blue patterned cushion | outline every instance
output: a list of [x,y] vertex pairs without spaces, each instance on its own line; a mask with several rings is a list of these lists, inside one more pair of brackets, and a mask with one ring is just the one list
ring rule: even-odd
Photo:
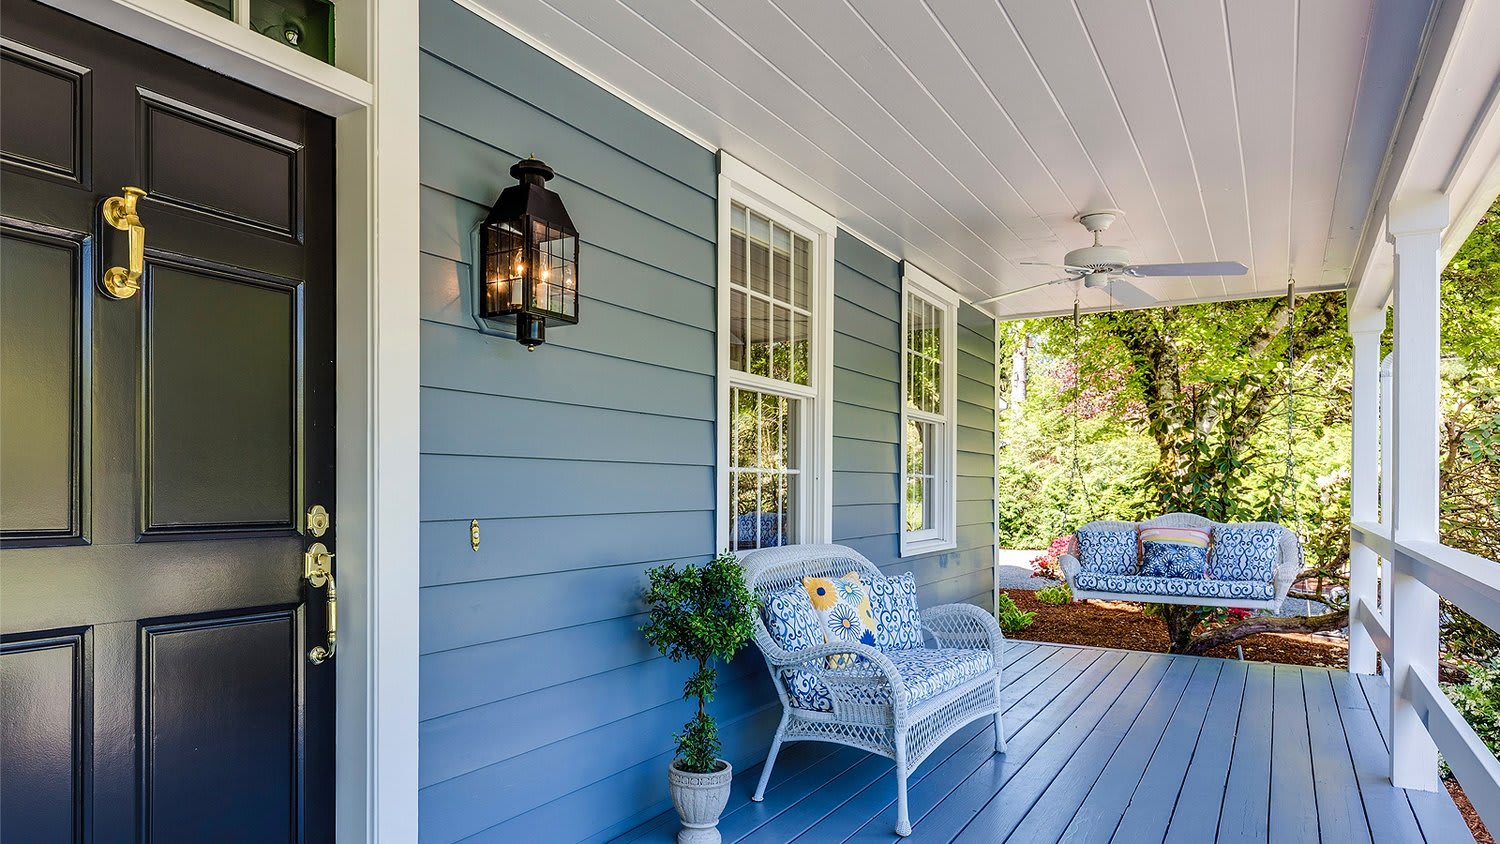
[[1075,536],[1079,550],[1080,570],[1099,574],[1130,575],[1137,574],[1139,567],[1137,553],[1137,532],[1130,528],[1107,529],[1094,529],[1084,528],[1076,531]]
[[913,575],[909,572],[896,577],[878,578],[870,584],[870,598],[871,610],[876,622],[875,643],[881,651],[895,651],[923,647],[919,609],[916,597],[916,588]]
[[1142,548],[1144,553],[1143,565],[1140,572],[1141,576],[1195,579],[1203,579],[1206,575],[1209,534],[1206,530],[1184,527],[1157,526],[1141,529]]
[[[994,664],[989,650],[952,648],[944,649],[911,648],[888,654],[901,676],[908,693],[908,705],[913,706],[991,670]],[[783,671],[783,678],[794,707],[826,712],[834,711],[828,688],[810,672],[803,669],[792,668]],[[841,670],[866,676],[874,670],[868,663]],[[876,699],[889,704],[888,690],[883,686]]]
[[1216,527],[1213,532],[1213,547],[1209,562],[1208,576],[1217,580],[1271,582],[1279,555],[1280,530],[1270,526],[1239,526],[1225,525]]
[[806,592],[799,586],[782,590],[773,594],[766,600],[762,613],[763,620],[770,636],[779,646],[788,651],[802,650],[823,644],[822,636],[818,630],[815,613]]
[[755,548],[780,546],[787,543],[788,539],[782,531],[790,528],[789,520],[779,513],[769,512],[751,512],[738,515],[735,520],[736,543],[738,548]]
[[1232,581],[1168,577],[1100,575],[1088,572],[1081,572],[1074,577],[1074,588],[1083,591],[1111,592],[1126,595],[1153,595],[1248,600],[1274,600],[1274,588],[1270,582]]

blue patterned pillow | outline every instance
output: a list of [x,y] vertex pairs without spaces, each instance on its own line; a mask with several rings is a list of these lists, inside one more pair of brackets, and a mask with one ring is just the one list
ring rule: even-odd
[[1201,579],[1205,577],[1207,562],[1208,531],[1194,528],[1178,527],[1153,527],[1142,529],[1141,535],[1144,558],[1141,575],[1148,577]]
[[1213,532],[1213,550],[1209,560],[1209,576],[1215,580],[1267,582],[1272,581],[1279,554],[1280,530],[1270,526],[1226,526],[1217,526]]
[[1081,528],[1074,533],[1078,545],[1081,571],[1104,575],[1134,575],[1138,573],[1137,532],[1130,528]]
[[877,647],[883,651],[905,650],[923,647],[919,609],[916,597],[916,588],[913,575],[909,572],[896,577],[878,578],[870,584],[870,596],[871,610],[876,622],[875,638]]
[[797,586],[774,593],[766,600],[762,615],[767,631],[775,642],[785,650],[794,652],[823,644],[823,638],[817,626],[817,620],[810,600],[805,590]]

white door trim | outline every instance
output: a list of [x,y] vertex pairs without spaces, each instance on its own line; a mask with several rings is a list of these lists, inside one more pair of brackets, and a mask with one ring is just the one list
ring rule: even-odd
[[338,841],[409,842],[417,839],[419,528],[419,304],[418,300],[419,170],[418,4],[409,0],[340,0],[336,19],[337,67],[331,67],[182,0],[42,0],[51,5],[261,89],[336,117],[337,459],[337,571],[341,596],[337,668],[336,782],[328,785],[336,801]]

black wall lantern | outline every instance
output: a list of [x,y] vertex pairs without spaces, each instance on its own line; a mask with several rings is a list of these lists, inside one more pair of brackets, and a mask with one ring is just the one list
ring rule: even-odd
[[480,227],[479,247],[482,257],[478,315],[487,320],[515,317],[516,339],[531,351],[544,341],[548,321],[575,325],[579,320],[578,283],[578,234],[559,196],[545,187],[545,182],[555,176],[552,168],[533,157],[515,163],[509,171],[520,183],[505,189]]

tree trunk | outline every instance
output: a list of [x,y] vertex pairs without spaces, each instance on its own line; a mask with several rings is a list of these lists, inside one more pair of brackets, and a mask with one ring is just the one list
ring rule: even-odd
[[1193,632],[1200,620],[1195,606],[1163,605],[1162,616],[1167,628],[1169,644],[1169,653],[1178,654],[1188,653],[1193,641]]
[[1236,623],[1213,629],[1190,639],[1183,650],[1172,650],[1173,653],[1200,655],[1215,647],[1260,633],[1284,633],[1293,632],[1312,633],[1340,629],[1348,624],[1348,609],[1342,609],[1316,616],[1304,617],[1286,617],[1264,616],[1252,617]]

